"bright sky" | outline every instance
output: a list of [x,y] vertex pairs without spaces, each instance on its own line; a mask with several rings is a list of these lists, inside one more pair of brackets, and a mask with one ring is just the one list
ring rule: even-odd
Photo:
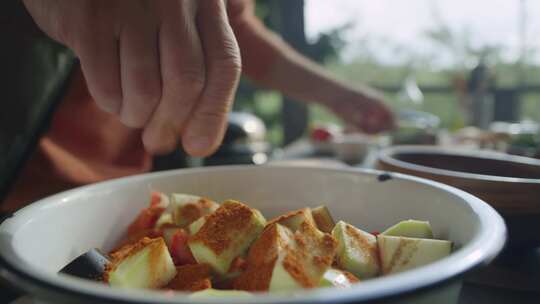
[[[435,54],[432,44],[426,41],[422,34],[427,29],[436,24],[432,12],[435,5],[443,20],[455,31],[462,32],[465,28],[469,30],[475,45],[502,45],[508,50],[505,54],[506,60],[514,60],[519,55],[519,27],[520,13],[519,0],[306,0],[306,31],[308,39],[312,39],[320,33],[351,22],[354,26],[345,35],[348,45],[343,54],[345,59],[354,57],[355,47],[365,36],[376,37],[380,41],[376,46],[379,59],[386,62],[393,62],[403,60],[392,50],[385,48],[383,40],[390,41],[409,46],[416,52]],[[540,48],[540,0],[525,0],[527,7],[527,29],[526,34],[528,45]],[[534,62],[540,62],[540,57],[538,53],[534,58]]]

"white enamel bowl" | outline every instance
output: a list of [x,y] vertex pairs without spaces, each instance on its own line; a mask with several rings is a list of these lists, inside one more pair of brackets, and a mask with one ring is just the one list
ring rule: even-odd
[[[0,226],[0,275],[29,293],[40,303],[341,303],[349,302],[367,303],[457,303],[461,278],[463,274],[488,263],[501,251],[506,239],[506,230],[503,220],[492,208],[480,200],[460,190],[431,181],[403,175],[361,170],[280,166],[235,166],[173,171],[136,176],[97,184],[62,193],[37,202],[21,210]],[[308,206],[327,205],[336,219],[342,219],[368,231],[381,230],[401,220],[410,218],[431,221],[436,237],[453,240],[457,249],[450,256],[432,264],[399,274],[362,282],[349,289],[318,289],[288,294],[262,294],[250,298],[216,299],[192,299],[183,294],[167,294],[155,291],[113,289],[101,284],[56,274],[60,269],[74,258],[92,248],[110,249],[121,237],[129,223],[147,202],[151,190],[192,193],[209,197],[219,201],[231,198],[239,200],[261,210],[266,217],[270,218],[284,212]]]

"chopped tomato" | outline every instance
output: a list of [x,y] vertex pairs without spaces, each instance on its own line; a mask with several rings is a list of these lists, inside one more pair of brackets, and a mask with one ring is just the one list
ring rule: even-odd
[[320,127],[313,129],[311,133],[311,138],[313,141],[322,142],[327,142],[331,140],[333,136],[333,135],[328,129]]
[[371,234],[375,236],[377,236],[381,233],[378,231],[372,231]]
[[175,263],[177,265],[196,264],[196,261],[192,254],[188,244],[189,235],[185,230],[181,229],[175,233],[172,237],[171,245],[169,249]]
[[137,217],[134,222],[132,222],[128,228],[128,237],[139,233],[142,231],[154,228],[155,224],[165,209],[158,207],[150,207],[142,210]]

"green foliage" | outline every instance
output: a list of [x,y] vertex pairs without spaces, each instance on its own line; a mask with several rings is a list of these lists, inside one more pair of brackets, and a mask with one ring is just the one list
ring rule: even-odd
[[536,121],[536,122],[540,122],[540,92],[535,93],[529,93],[521,95],[521,116],[525,119]]

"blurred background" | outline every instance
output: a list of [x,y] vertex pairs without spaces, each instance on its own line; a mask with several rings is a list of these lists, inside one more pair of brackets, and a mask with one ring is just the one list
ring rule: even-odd
[[[376,166],[377,153],[392,145],[428,145],[432,147],[473,149],[466,159],[460,153],[451,161],[438,150],[430,154],[442,157],[433,162],[433,167],[451,164],[461,173],[490,171],[491,179],[471,182],[465,178],[466,190],[488,201],[504,216],[511,229],[511,239],[531,241],[536,250],[531,256],[508,256],[507,261],[468,281],[490,288],[480,289],[465,285],[461,303],[481,303],[480,299],[486,298],[485,303],[537,303],[540,278],[540,240],[536,231],[540,222],[539,189],[540,160],[480,154],[479,149],[540,158],[540,0],[256,0],[256,13],[266,24],[297,50],[322,65],[337,77],[359,86],[366,84],[379,89],[398,116],[398,129],[392,132],[373,136],[349,132],[338,118],[321,106],[296,102],[276,92],[258,87],[245,78],[241,80],[223,144],[215,154],[205,159],[191,158],[179,149],[168,155],[154,157],[151,169],[155,171],[176,168],[230,164],[263,164],[269,162],[305,161],[309,164],[349,165],[372,168]],[[0,51],[0,57],[7,59],[2,71],[17,71],[17,78],[10,73],[0,73],[0,83],[4,85],[4,99],[10,111],[0,111],[0,155],[8,155],[0,158],[0,198],[7,196],[13,187],[23,194],[12,202],[30,203],[41,197],[93,181],[51,183],[52,167],[38,168],[27,175],[37,197],[28,196],[24,178],[17,189],[17,173],[27,166],[46,163],[47,158],[32,155],[42,135],[47,133],[52,117],[64,94],[69,77],[76,60],[72,53],[49,40],[19,41],[21,24],[13,23],[11,40],[21,44],[4,44]],[[18,14],[0,14],[0,25],[7,19],[25,19],[27,27],[35,28],[19,0],[0,2]],[[512,191],[489,183],[495,180],[499,178],[522,176],[532,179],[510,185]],[[19,293],[0,289],[0,302],[5,303]],[[94,160],[90,150],[85,160],[92,165]],[[532,291],[525,302],[522,290]],[[518,291],[505,293],[500,287],[507,287]],[[516,204],[520,213],[511,210]],[[435,174],[426,177],[437,180]]]
[[[336,75],[353,83],[366,83],[383,91],[394,110],[409,109],[435,114],[440,120],[439,128],[455,133],[466,126],[475,126],[485,130],[528,133],[522,129],[536,129],[540,116],[540,42],[540,20],[534,17],[540,15],[540,2],[528,0],[478,0],[474,1],[416,0],[403,1],[385,0],[374,1],[364,0],[297,0],[293,1],[257,0],[257,13],[265,22],[298,50],[323,65]],[[281,146],[291,143],[316,126],[341,123],[332,114],[318,106],[297,104],[275,92],[261,89],[244,79],[241,84],[234,110],[249,112],[261,118],[267,127],[266,139],[274,145]],[[531,137],[518,144],[535,147],[535,139]],[[526,122],[518,126],[493,122]],[[536,154],[530,151],[521,154]]]

